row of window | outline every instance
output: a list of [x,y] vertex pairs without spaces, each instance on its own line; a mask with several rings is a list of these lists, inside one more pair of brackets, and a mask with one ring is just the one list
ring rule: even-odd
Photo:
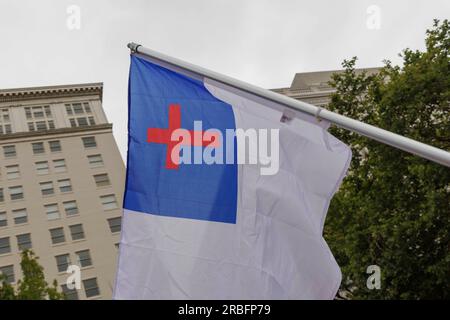
[[[8,188],[11,201],[12,200],[20,200],[24,198],[23,187],[19,185],[20,186],[12,186]],[[3,188],[0,188],[0,204],[2,201],[3,203],[5,199],[4,195]]]
[[[6,171],[6,178],[9,180],[17,179],[20,178],[20,168],[18,164],[14,164],[5,167]],[[53,169],[55,173],[66,172],[67,170],[66,164],[66,160],[62,159],[55,159],[57,160],[52,160],[53,164]],[[49,168],[48,161],[40,161],[35,163],[36,169],[36,173],[39,175],[47,174],[50,172]],[[0,171],[0,179],[2,175]]]
[[[36,172],[38,175],[42,175],[49,174],[50,172],[49,162],[47,161],[40,161],[35,163]],[[57,160],[52,160],[53,166],[53,172],[56,173],[60,173],[65,172],[67,171],[65,159],[55,159]]]
[[[18,209],[12,210],[12,217],[13,215],[14,224],[20,224],[27,223],[28,221],[28,216],[27,212],[25,208],[21,208],[23,209]],[[0,214],[0,227],[4,227],[8,225],[8,220],[6,211],[1,211]]]
[[[47,195],[51,195],[55,194],[54,184],[53,181],[45,181],[47,182],[42,182],[38,183],[40,184],[41,193],[43,196]],[[63,193],[72,191],[71,179],[59,179],[61,180],[57,180],[57,185],[60,192]]]
[[[91,266],[93,265],[89,249],[78,251],[74,253],[77,257],[77,263],[81,268]],[[70,264],[71,266],[70,254],[63,254],[55,256],[56,264],[58,272],[66,272]],[[12,264],[8,266],[0,267],[0,271],[6,278],[6,282],[10,283],[14,283],[16,279],[15,278],[14,269]]]
[[[16,157],[17,155],[15,145],[10,145],[6,146],[3,146],[3,151],[5,159],[6,158]],[[45,153],[45,147],[43,142],[35,142],[37,143],[32,143],[32,148],[33,154],[41,154]],[[55,140],[53,141],[49,141],[48,144],[51,152],[59,152],[62,150],[61,145],[59,140]]]
[[[17,155],[16,149],[15,145],[8,145],[3,147],[3,153],[5,158],[9,158],[16,157]],[[95,137],[91,136],[92,137],[81,137],[85,149],[88,149],[98,147],[96,142]],[[32,150],[34,155],[44,154],[46,151],[45,144],[42,142],[32,143]],[[48,141],[48,145],[51,153],[63,151],[59,140],[54,140],[52,141]]]
[[[24,195],[23,186],[18,185],[8,187],[9,194],[11,200],[20,200],[24,199]],[[44,196],[55,195],[55,190],[53,181],[39,182],[41,193]],[[99,174],[93,175],[94,181],[97,187],[102,187],[111,185],[108,174],[106,173]],[[63,193],[72,191],[71,179],[61,179],[57,180],[57,185],[60,192]],[[0,188],[0,203],[5,201],[5,198],[3,188]],[[16,171],[15,174],[19,174]]]
[[[20,170],[19,165],[10,165],[5,167],[6,171],[6,176],[8,180],[20,178]],[[40,161],[35,163],[36,173],[39,175],[49,174],[50,172],[49,161]],[[53,173],[59,173],[66,172],[67,170],[65,159],[58,159],[52,160],[53,166]],[[93,155],[89,155],[87,156],[90,167],[94,168],[103,166],[103,160],[101,154],[97,154]],[[0,179],[1,177],[1,171],[0,173]]]
[[[89,103],[85,102],[86,103],[74,103],[65,105],[67,115],[71,117],[69,119],[71,127],[78,127],[92,125],[96,124],[92,113]],[[55,126],[53,120],[39,120],[41,121],[28,122],[29,131],[40,131],[44,130],[55,129]],[[24,108],[26,109],[27,119],[39,119],[44,118],[44,113],[41,109],[41,111],[33,111],[28,108]],[[51,117],[50,107],[45,106],[45,114],[47,118]],[[33,107],[32,109],[38,108],[43,108],[41,107]]]
[[[40,106],[26,107],[24,108],[26,119],[29,120],[43,119],[52,118],[52,114],[51,109],[49,105],[43,105],[45,106]],[[88,102],[84,102],[82,103],[77,103],[65,104],[66,112],[68,116],[82,114],[91,114],[92,112]],[[1,112],[0,122],[9,122],[10,120],[9,109],[4,107]]]
[[[66,243],[66,239],[63,227],[58,227],[49,230],[52,244]],[[82,224],[77,224],[75,225],[70,225],[69,227],[72,241],[80,240],[85,239],[84,229],[83,228]]]
[[89,103],[85,102],[83,103],[79,103],[65,104],[66,111],[69,116],[75,115],[90,114],[92,113]]
[[44,131],[48,130],[55,129],[54,121],[52,120],[40,120],[42,121],[31,122],[27,122],[28,129],[30,132],[37,131]]
[[[85,293],[87,298],[99,296],[100,292],[97,281],[97,278],[89,278],[91,279],[82,280]],[[63,292],[68,300],[77,300],[79,299],[77,290],[75,288],[73,289],[69,289],[66,284],[61,286]]]
[[[93,265],[89,249],[85,249],[87,250],[76,251],[75,254],[77,258],[77,265],[81,267],[81,268],[91,266]],[[62,254],[55,256],[56,263],[58,272],[66,272],[68,268],[72,263],[71,262],[70,255],[71,254],[67,253],[66,254]]]
[[[82,281],[85,293],[87,298],[98,296],[100,295],[100,291],[98,285],[97,278],[91,278],[83,280]],[[10,283],[14,283],[15,281],[14,267],[15,266],[11,265],[0,267],[0,273],[6,277],[6,281]],[[61,286],[62,291],[68,300],[77,300],[79,299],[77,290],[75,288],[69,289],[65,284]],[[80,254],[83,261],[86,261],[86,253],[82,253],[82,251],[75,253]],[[80,261],[80,256],[78,256],[78,257]]]
[[37,120],[35,121],[27,121],[28,131],[43,131],[53,129],[55,129],[55,125],[53,120],[51,120],[52,116],[50,106],[37,106],[35,107],[26,107],[25,112],[27,120]]
[[[23,224],[28,222],[28,213],[25,207],[24,208],[12,210],[12,214],[15,225]],[[60,218],[60,213],[58,203],[53,203],[55,204],[50,204],[44,205],[45,211],[47,216],[47,220],[54,220]],[[68,217],[78,214],[79,210],[76,201],[72,200],[73,201],[67,201],[63,202],[64,211]],[[0,227],[4,227],[8,225],[8,219],[6,211],[2,211],[0,214]]]
[[[53,245],[61,244],[66,242],[66,238],[63,226],[55,228],[49,229],[50,238]],[[17,244],[19,250],[24,250],[33,248],[32,247],[31,233],[27,233],[25,234],[21,234],[16,236]],[[81,240],[85,239],[85,235],[84,230],[82,224],[75,224],[69,226],[70,233],[72,241]],[[117,233],[121,231],[121,217],[114,217],[107,220],[111,233]],[[4,237],[0,239],[0,254],[6,254],[11,253],[11,246],[10,237]]]
[[94,125],[96,124],[93,116],[88,116],[90,117],[83,117],[69,118],[69,120],[72,128],[73,127],[79,127],[83,126]]
[[[46,211],[47,220],[55,220],[60,218],[60,208],[58,203],[53,203],[44,205],[45,213]],[[110,194],[108,195],[100,196],[102,206],[105,211],[119,208],[114,194]],[[23,224],[28,222],[28,214],[26,208],[12,210],[12,217],[13,215],[14,225]],[[79,213],[79,211],[76,200],[74,200],[61,202],[67,217],[75,215]],[[8,225],[8,219],[6,211],[0,211],[0,227],[4,227]]]
[[[26,107],[24,109],[29,131],[39,131],[55,129],[55,126],[51,109],[49,105],[42,106]],[[80,103],[65,104],[66,112],[69,117],[71,127],[94,125],[96,124],[90,107],[88,102]],[[12,132],[9,108],[5,108],[0,111],[0,134],[7,134]]]
[[52,118],[52,114],[51,111],[50,106],[46,105],[47,106],[44,106],[24,107],[26,118],[28,120],[40,119],[45,118]]

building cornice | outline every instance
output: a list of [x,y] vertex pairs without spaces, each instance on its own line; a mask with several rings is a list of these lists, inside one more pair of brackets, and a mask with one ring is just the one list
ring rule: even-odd
[[4,89],[0,90],[0,102],[13,102],[37,99],[59,98],[64,97],[73,97],[89,95],[98,95],[100,100],[102,100],[103,87],[103,83],[90,83],[86,84],[82,84],[64,85],[56,86],[34,87],[24,88]]
[[271,91],[288,96],[295,99],[315,98],[318,97],[326,97],[336,92],[337,91],[333,88],[328,88],[325,90],[293,90],[289,88],[282,88],[278,89],[272,89]]
[[41,131],[23,132],[19,132],[7,134],[0,134],[0,142],[7,140],[19,139],[24,138],[30,138],[42,136],[51,136],[63,134],[67,134],[84,132],[89,131],[112,130],[112,124],[108,123],[109,124],[100,124],[91,126],[63,128]]

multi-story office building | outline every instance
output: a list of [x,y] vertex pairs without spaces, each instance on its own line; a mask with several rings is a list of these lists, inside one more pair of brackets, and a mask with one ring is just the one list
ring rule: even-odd
[[[335,91],[328,83],[331,79],[332,73],[341,73],[343,70],[336,70],[332,71],[326,71],[302,73],[298,73],[296,74],[290,87],[285,88],[273,89],[272,91],[288,96],[292,98],[306,102],[319,107],[325,107],[330,102],[331,96]],[[378,72],[380,68],[366,68],[364,69],[357,69],[356,72],[358,74],[365,70],[369,74],[373,74]]]
[[[30,248],[39,256],[39,262],[44,268],[47,282],[51,283],[55,279],[70,299],[108,299],[112,296],[119,240],[122,198],[125,175],[124,164],[112,134],[112,124],[108,123],[102,107],[102,83],[74,85],[0,90],[0,270],[13,285],[21,277],[20,262],[20,250]],[[68,275],[66,271],[69,265],[81,266],[81,290],[69,290],[65,285]]]

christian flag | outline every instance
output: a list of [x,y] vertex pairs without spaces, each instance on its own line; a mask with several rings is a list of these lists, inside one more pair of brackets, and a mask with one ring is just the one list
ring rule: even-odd
[[322,236],[323,225],[330,200],[338,188],[347,170],[351,157],[350,149],[326,131],[329,124],[310,116],[285,110],[282,106],[217,82],[143,56],[132,54],[129,83],[129,134],[127,168],[121,243],[114,297],[118,299],[330,299],[335,296],[341,281],[340,270]]

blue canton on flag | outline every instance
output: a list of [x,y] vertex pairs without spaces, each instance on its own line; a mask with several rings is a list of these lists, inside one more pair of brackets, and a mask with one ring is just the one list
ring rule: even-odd
[[[237,201],[237,164],[199,164],[192,165],[172,164],[170,157],[171,147],[170,134],[175,129],[181,128],[194,131],[194,121],[202,121],[203,130],[212,129],[220,130],[225,137],[225,129],[235,129],[235,121],[233,111],[230,105],[219,100],[206,90],[202,82],[176,73],[135,56],[132,56],[129,84],[129,126],[130,130],[128,156],[127,177],[124,208],[149,214],[232,223],[236,223]],[[192,149],[192,154],[203,152],[204,146],[186,146]],[[226,143],[225,139],[221,143]]]

